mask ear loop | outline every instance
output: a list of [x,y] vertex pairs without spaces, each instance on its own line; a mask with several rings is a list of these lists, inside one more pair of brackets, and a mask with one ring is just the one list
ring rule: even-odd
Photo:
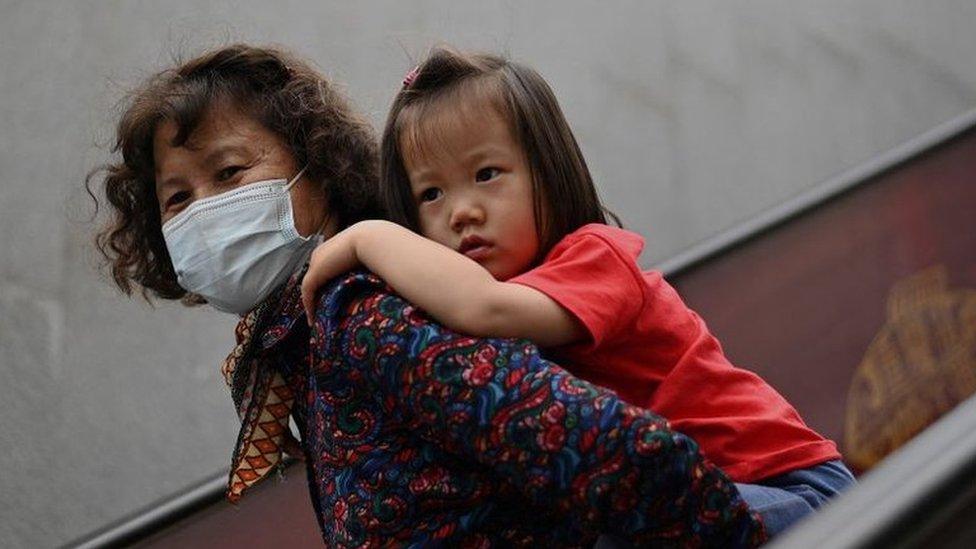
[[[333,215],[331,207],[326,209],[325,215],[320,225],[316,230],[316,234],[320,237],[322,242],[326,239],[325,235],[325,231],[328,226],[332,220]],[[332,203],[327,198],[327,203],[330,204]]]
[[[331,210],[324,217],[322,222],[318,228],[316,228],[315,232],[304,238],[309,239],[314,238],[317,236],[324,238],[323,233],[331,219]],[[306,165],[284,186],[284,190],[287,192],[296,185],[299,180],[306,171],[309,165]]]
[[325,238],[324,236],[324,232],[326,228],[330,222],[332,218],[332,213],[330,209],[324,217],[321,224],[316,230],[316,234],[322,237],[323,242]]
[[291,188],[295,186],[307,169],[308,166],[306,165],[285,185],[283,189],[287,192],[291,190]]

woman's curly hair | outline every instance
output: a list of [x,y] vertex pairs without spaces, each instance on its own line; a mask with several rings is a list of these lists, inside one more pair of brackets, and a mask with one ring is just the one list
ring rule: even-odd
[[98,200],[91,187],[92,179],[100,179],[114,216],[96,235],[95,244],[107,262],[116,285],[129,296],[136,284],[145,298],[180,299],[187,305],[204,302],[179,286],[161,231],[160,211],[155,189],[153,142],[157,127],[164,121],[174,121],[179,128],[173,145],[185,143],[210,107],[218,100],[229,100],[286,141],[298,165],[307,165],[308,180],[321,182],[329,200],[330,214],[342,228],[359,220],[382,216],[377,183],[378,168],[377,143],[371,124],[353,110],[347,99],[310,65],[287,52],[276,49],[237,44],[213,50],[180,65],[155,74],[129,95],[118,123],[113,153],[121,153],[121,161],[95,168],[86,178],[86,186],[98,209]]

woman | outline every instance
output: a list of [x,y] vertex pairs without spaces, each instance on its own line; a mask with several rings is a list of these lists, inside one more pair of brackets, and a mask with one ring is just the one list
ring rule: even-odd
[[[300,60],[280,51],[240,45],[219,49],[155,76],[134,94],[119,123],[116,147],[123,159],[107,167],[103,186],[116,218],[97,238],[118,285],[128,293],[137,284],[145,295],[211,305],[243,316],[237,330],[238,344],[223,366],[243,423],[232,464],[229,497],[235,499],[279,463],[282,447],[305,456],[312,499],[326,544],[348,546],[393,544],[507,544],[588,545],[602,531],[639,543],[745,546],[762,542],[763,528],[722,472],[703,460],[692,440],[670,430],[663,418],[621,402],[614,394],[577,379],[541,358],[529,342],[470,338],[438,326],[366,271],[349,273],[325,287],[310,327],[300,301],[300,281],[310,248],[355,221],[377,215],[375,145],[371,131],[323,77]],[[294,417],[302,443],[298,446],[288,429],[288,416]]]

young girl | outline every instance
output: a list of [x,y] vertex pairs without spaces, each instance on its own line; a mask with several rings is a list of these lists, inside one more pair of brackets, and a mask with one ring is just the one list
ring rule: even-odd
[[736,481],[745,500],[763,517],[770,536],[800,518],[853,482],[834,444],[807,427],[789,403],[755,374],[732,366],[702,320],[682,302],[675,290],[656,272],[642,272],[636,262],[644,244],[640,235],[610,226],[576,142],[550,88],[534,70],[492,55],[458,53],[441,47],[408,75],[393,105],[382,140],[381,163],[384,191],[394,223],[376,220],[357,223],[324,243],[314,251],[302,291],[307,310],[313,310],[315,291],[329,279],[360,265],[372,270],[408,300],[458,332],[479,336],[527,338],[546,348],[576,375],[615,390],[622,398],[667,417],[674,429],[694,437],[707,456]]

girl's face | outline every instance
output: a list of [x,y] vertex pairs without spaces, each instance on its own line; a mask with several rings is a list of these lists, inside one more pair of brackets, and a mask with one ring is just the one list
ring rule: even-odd
[[498,280],[506,280],[529,269],[539,250],[539,244],[533,207],[532,175],[527,159],[511,132],[507,120],[493,109],[484,109],[457,116],[457,111],[436,113],[432,122],[437,139],[422,143],[401,137],[400,148],[416,205],[422,234],[469,257],[483,266]]

